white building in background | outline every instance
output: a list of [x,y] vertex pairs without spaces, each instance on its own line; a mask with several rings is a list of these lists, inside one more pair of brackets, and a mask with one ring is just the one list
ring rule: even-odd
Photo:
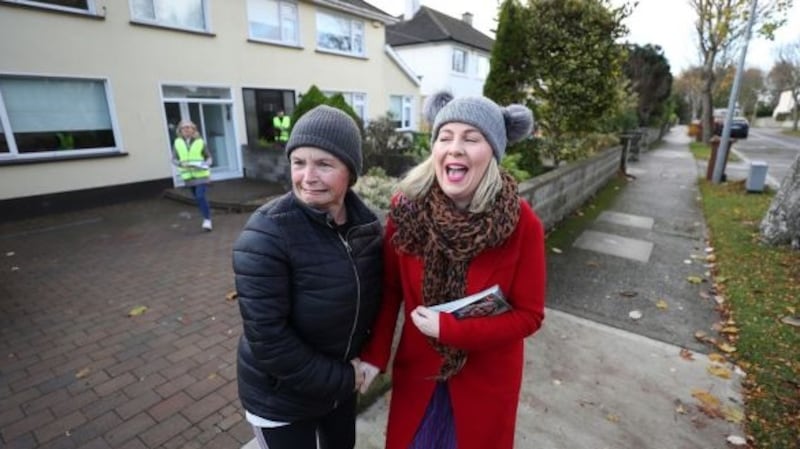
[[788,119],[784,121],[784,123],[787,121],[791,122],[792,112],[794,107],[796,106],[790,90],[785,91],[781,92],[778,103],[773,111],[772,118],[777,120],[778,115],[788,115]]
[[386,27],[386,41],[421,79],[421,92],[424,97],[442,89],[448,89],[456,96],[481,95],[487,77],[489,73],[491,52],[494,40],[472,27],[473,14],[465,12],[460,20],[425,6],[419,7],[419,2],[415,0],[407,0],[405,13],[402,21]]

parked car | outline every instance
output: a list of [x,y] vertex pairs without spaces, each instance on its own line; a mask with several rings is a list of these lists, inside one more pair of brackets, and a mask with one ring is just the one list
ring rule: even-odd
[[[730,138],[747,139],[749,132],[749,122],[745,117],[737,116],[731,121]],[[714,124],[714,134],[720,136],[722,133],[724,125],[724,117],[715,117]]]

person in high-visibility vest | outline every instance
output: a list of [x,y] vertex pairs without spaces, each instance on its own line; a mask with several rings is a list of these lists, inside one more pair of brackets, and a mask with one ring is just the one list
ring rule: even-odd
[[177,136],[173,145],[174,158],[173,162],[177,167],[185,186],[190,188],[203,218],[202,229],[208,231],[212,230],[210,207],[206,195],[206,190],[210,182],[210,168],[212,164],[212,157],[199,133],[195,124],[189,120],[183,120],[178,124]]
[[291,125],[291,119],[289,116],[285,115],[283,110],[279,110],[277,114],[273,118],[273,125],[275,136],[275,141],[283,145],[285,145],[289,138],[289,132]]

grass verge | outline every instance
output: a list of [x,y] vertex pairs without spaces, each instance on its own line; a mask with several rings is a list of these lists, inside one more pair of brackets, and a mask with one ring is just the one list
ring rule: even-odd
[[800,137],[800,130],[797,131],[789,129],[788,130],[784,130],[781,132],[785,135],[796,137]]
[[715,248],[717,262],[714,271],[716,286],[727,302],[725,312],[738,331],[729,338],[736,349],[732,357],[747,374],[744,383],[746,428],[755,448],[781,448],[800,447],[800,329],[782,322],[783,317],[800,315],[800,253],[786,248],[767,247],[759,242],[759,223],[769,207],[773,194],[749,194],[745,191],[744,182],[715,184],[700,180],[700,186],[711,246]]
[[[709,161],[711,154],[711,149],[709,145],[701,142],[691,142],[689,145],[690,151],[694,154],[695,159]],[[728,152],[728,162],[738,162],[741,160],[732,152]]]

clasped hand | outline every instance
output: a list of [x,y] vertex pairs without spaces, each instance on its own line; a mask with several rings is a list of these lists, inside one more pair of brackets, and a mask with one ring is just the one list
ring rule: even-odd
[[355,377],[355,390],[358,390],[362,395],[366,392],[380,370],[370,363],[361,361],[359,358],[351,359],[351,364],[353,365]]

